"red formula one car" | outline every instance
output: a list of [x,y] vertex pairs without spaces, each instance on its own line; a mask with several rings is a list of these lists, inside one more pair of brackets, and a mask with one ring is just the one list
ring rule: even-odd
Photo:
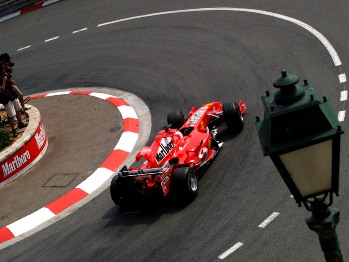
[[219,126],[226,125],[234,135],[238,133],[243,129],[243,116],[247,108],[242,100],[238,103],[233,102],[229,103],[214,102],[204,105],[197,109],[193,107],[186,119],[181,111],[172,112],[167,115],[167,119],[168,125],[162,128],[156,136],[154,141],[151,146],[146,146],[136,155],[136,162],[145,159],[139,168],[127,168],[125,165],[112,180],[110,188],[111,197],[115,204],[124,207],[139,199],[143,199],[147,197],[158,196],[165,197],[172,194],[189,200],[196,196],[198,191],[198,179],[208,165],[215,157],[220,150],[223,144],[216,140],[216,136]]

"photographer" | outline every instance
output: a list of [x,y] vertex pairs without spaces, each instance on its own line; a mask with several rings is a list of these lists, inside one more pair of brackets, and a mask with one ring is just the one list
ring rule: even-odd
[[3,65],[8,77],[11,81],[13,88],[16,93],[20,103],[23,109],[27,110],[31,108],[30,106],[24,104],[24,99],[23,95],[19,89],[16,85],[16,83],[12,78],[12,74],[14,63],[13,64],[10,60],[11,58],[8,53],[4,53],[0,55],[0,65]]
[[12,83],[10,76],[6,71],[2,64],[1,66],[0,64],[0,85],[1,83],[0,92],[0,101],[4,106],[6,110],[9,121],[12,131],[14,137],[18,136],[17,135],[17,129],[15,125],[15,121],[14,116],[18,117],[17,118],[18,124],[18,128],[22,128],[28,125],[22,122],[21,110],[22,108],[17,97],[17,95],[13,88]]

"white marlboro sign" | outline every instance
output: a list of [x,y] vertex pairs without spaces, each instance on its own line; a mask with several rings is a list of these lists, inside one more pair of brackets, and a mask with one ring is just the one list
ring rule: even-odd
[[6,159],[0,162],[0,187],[4,185],[23,173],[39,160],[44,153],[47,147],[48,143],[48,139],[43,126],[41,121],[35,133],[27,143],[21,148]]

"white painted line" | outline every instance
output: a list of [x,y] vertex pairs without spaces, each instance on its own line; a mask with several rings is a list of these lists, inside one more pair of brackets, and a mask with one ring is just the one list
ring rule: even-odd
[[335,65],[336,66],[340,66],[342,63],[336,51],[333,47],[331,43],[318,31],[309,25],[301,21],[294,18],[283,15],[276,13],[260,10],[254,9],[236,8],[221,7],[217,8],[203,8],[191,9],[177,10],[162,12],[143,15],[131,17],[123,19],[112,21],[96,25],[99,27],[131,20],[139,19],[143,18],[150,17],[165,15],[183,13],[197,12],[218,11],[233,11],[253,13],[270,16],[281,19],[286,21],[291,22],[305,29],[318,38],[328,51]]
[[78,33],[84,31],[88,29],[89,28],[83,28],[72,32],[72,34]]
[[345,118],[346,111],[344,110],[345,111],[340,111],[338,114],[338,120],[339,122],[343,122]]
[[119,141],[115,147],[114,150],[118,150],[116,149],[122,150],[126,152],[131,152],[133,149],[138,139],[139,134],[138,133],[130,132],[123,132],[119,140]]
[[54,217],[55,215],[53,212],[48,209],[44,207],[33,213],[7,226],[7,227],[13,234],[16,237],[22,234],[27,232],[32,229],[45,222]]
[[346,82],[347,80],[345,73],[341,74],[339,76],[339,82],[342,83]]
[[46,40],[44,41],[47,42],[55,40],[59,38],[59,36],[54,37]]
[[348,92],[349,91],[345,90],[341,92],[340,101],[346,101],[348,96]]
[[258,227],[263,228],[264,228],[276,218],[280,213],[276,212],[273,212],[270,216],[261,223]]
[[226,251],[222,253],[222,254],[217,257],[222,260],[226,258],[226,257],[230,255],[242,246],[243,246],[243,243],[239,242],[237,242],[237,243]]
[[29,45],[18,49],[17,51],[21,51],[25,49],[27,49],[31,47],[31,45]]

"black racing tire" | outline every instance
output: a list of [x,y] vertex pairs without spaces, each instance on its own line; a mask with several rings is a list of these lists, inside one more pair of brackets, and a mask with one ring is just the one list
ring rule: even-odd
[[243,117],[238,106],[236,102],[224,103],[222,107],[223,111],[223,116],[225,121],[228,128],[234,135],[237,134],[242,131],[244,123],[243,121]]
[[110,191],[111,197],[113,201],[116,205],[120,205],[122,202],[123,196],[122,198],[122,193],[120,183],[118,180],[118,176],[114,176],[111,182],[110,189]]
[[131,204],[132,200],[132,198],[130,194],[127,190],[127,186],[126,183],[123,183],[122,179],[121,179],[116,175],[114,177],[111,182],[110,189],[110,194],[112,199],[115,204],[122,208],[123,208]]
[[173,173],[171,177],[171,188],[175,195],[179,197],[183,197],[188,200],[191,200],[197,196],[199,187],[198,186],[198,178],[195,172],[189,167],[181,167],[176,169]]
[[171,128],[178,128],[182,127],[185,122],[185,118],[183,113],[181,112],[183,111],[176,111],[168,113],[167,118],[167,122],[170,126],[171,124]]

